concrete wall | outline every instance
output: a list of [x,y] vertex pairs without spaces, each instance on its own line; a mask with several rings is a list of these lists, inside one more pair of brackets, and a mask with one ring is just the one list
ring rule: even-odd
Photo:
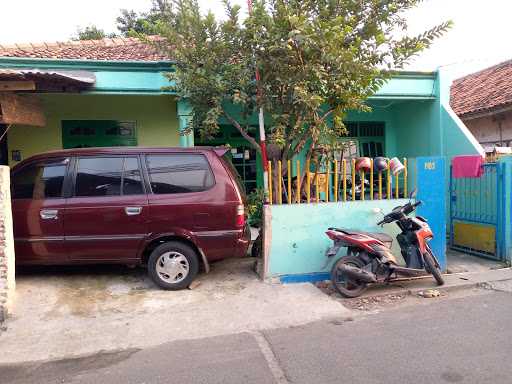
[[[271,281],[292,282],[315,281],[330,279],[329,272],[337,256],[326,265],[325,251],[332,245],[332,241],[324,234],[329,227],[336,227],[361,230],[371,232],[384,232],[395,238],[398,232],[396,224],[387,225],[382,228],[375,224],[383,217],[376,209],[382,209],[386,214],[396,206],[405,204],[408,199],[393,199],[388,200],[352,201],[333,203],[279,205],[265,206],[264,261],[264,278]],[[414,161],[417,190],[417,199],[423,202],[416,213],[428,219],[435,236],[430,244],[441,264],[442,268],[446,269],[446,234],[445,197],[445,163],[443,157],[419,157]],[[395,239],[392,248],[393,252],[401,260],[399,247]],[[347,248],[341,248],[338,258],[345,254]]]
[[512,111],[511,111],[500,114],[499,116],[486,116],[468,120],[464,120],[465,124],[478,141],[482,144],[488,144],[489,146],[498,145],[503,141],[503,146],[512,146]]
[[[9,156],[11,150],[20,150],[23,159],[40,152],[51,150],[62,149],[62,120],[121,120],[136,121],[137,137],[139,146],[179,146],[179,141],[178,121],[175,98],[172,96],[96,95],[60,94],[46,94],[40,96],[42,100],[47,119],[47,126],[41,127],[13,126],[9,132],[8,137]],[[10,165],[16,163],[10,160]]]
[[[379,207],[386,213],[396,206],[403,204],[408,200],[399,200],[383,200],[291,205],[275,205],[267,208],[266,215],[271,217],[271,239],[270,250],[265,278],[268,279],[277,278],[284,282],[318,280],[326,279],[337,257],[331,259],[330,265],[325,265],[326,260],[325,251],[332,245],[332,241],[324,234],[328,227],[335,227],[355,229],[373,232],[385,232],[395,237],[397,233],[397,226],[387,225],[383,228],[377,226],[376,224],[383,216],[374,210]],[[341,249],[339,257],[347,250]],[[395,255],[400,253],[396,251],[396,244],[394,244]]]
[[0,166],[0,323],[4,320],[12,301],[15,287],[15,261],[13,231],[11,207],[10,186],[10,168],[5,166]]

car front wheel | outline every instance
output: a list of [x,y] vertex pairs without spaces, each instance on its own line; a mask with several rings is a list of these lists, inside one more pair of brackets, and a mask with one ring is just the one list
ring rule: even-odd
[[168,290],[180,290],[188,287],[196,276],[198,272],[198,260],[196,252],[189,246],[180,242],[167,242],[160,245],[153,250],[148,261],[148,273],[152,280],[161,288]]

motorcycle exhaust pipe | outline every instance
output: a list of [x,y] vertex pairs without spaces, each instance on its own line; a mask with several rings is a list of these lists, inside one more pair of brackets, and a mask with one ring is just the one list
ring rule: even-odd
[[344,274],[349,278],[355,280],[366,283],[373,283],[377,282],[376,276],[372,273],[361,269],[357,267],[350,266],[350,265],[343,264],[337,269]]

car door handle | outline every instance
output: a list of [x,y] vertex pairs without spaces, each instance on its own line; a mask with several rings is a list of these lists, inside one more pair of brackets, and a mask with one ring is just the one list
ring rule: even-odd
[[44,209],[40,211],[40,215],[41,219],[45,220],[58,219],[58,210],[50,209]]
[[142,211],[142,207],[127,207],[125,208],[125,212],[128,216],[139,215]]

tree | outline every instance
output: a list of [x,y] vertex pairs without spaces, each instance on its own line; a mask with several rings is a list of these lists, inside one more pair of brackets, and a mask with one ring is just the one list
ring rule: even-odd
[[157,33],[156,24],[160,21],[166,20],[171,13],[172,7],[170,0],[152,0],[152,6],[148,12],[137,13],[133,10],[121,9],[121,15],[116,19],[117,23],[117,27],[123,36],[128,36],[134,33],[142,33],[148,35],[153,35]]
[[72,40],[78,41],[79,40],[95,40],[102,39],[106,37],[115,37],[116,35],[112,33],[107,35],[104,30],[92,25],[84,27],[84,29],[80,28],[77,29],[76,35],[72,37]]
[[[412,57],[428,47],[451,26],[451,21],[441,24],[416,36],[408,36],[404,12],[416,6],[422,0],[254,0],[253,12],[242,22],[240,18],[240,8],[225,1],[226,18],[218,21],[212,13],[202,15],[197,0],[176,0],[166,19],[156,22],[158,31],[166,40],[177,63],[175,72],[168,74],[178,95],[188,100],[194,112],[191,128],[198,131],[203,138],[212,137],[219,129],[219,119],[226,119],[261,153],[260,145],[249,133],[250,119],[261,105],[271,119],[266,121],[269,139],[281,148],[281,159],[287,161],[306,147],[308,159],[316,146],[336,141],[346,131],[342,120],[348,110],[369,111],[366,100],[377,92],[394,71],[403,67]],[[256,67],[262,75],[260,81],[254,81]]]

